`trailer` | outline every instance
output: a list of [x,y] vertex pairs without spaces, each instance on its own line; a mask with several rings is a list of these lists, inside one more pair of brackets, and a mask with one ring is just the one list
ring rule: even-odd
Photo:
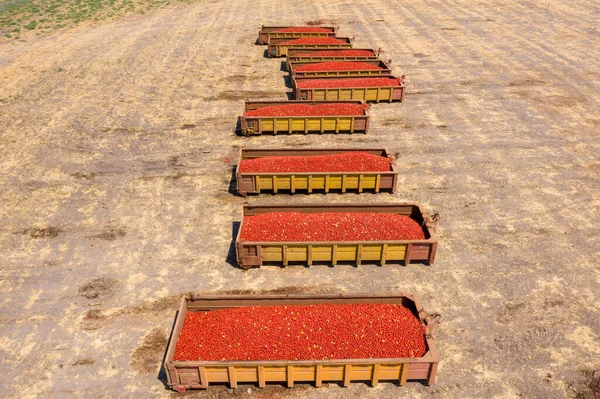
[[244,196],[251,194],[258,194],[266,192],[277,194],[283,192],[289,193],[304,192],[304,193],[337,191],[343,193],[354,191],[360,193],[367,191],[378,193],[384,191],[395,192],[398,176],[398,172],[394,164],[390,164],[390,170],[386,172],[379,171],[371,172],[302,172],[270,173],[240,172],[240,167],[242,160],[278,156],[305,156],[324,155],[355,152],[367,153],[383,157],[391,157],[385,149],[360,148],[344,149],[321,149],[313,148],[291,149],[273,149],[241,148],[236,173],[236,184],[237,192]]
[[[336,265],[340,262],[347,262],[354,265],[361,265],[361,263],[377,263],[383,265],[390,262],[402,262],[406,265],[413,261],[426,262],[430,265],[434,263],[437,248],[436,225],[440,215],[431,215],[424,211],[421,204],[414,202],[380,204],[366,203],[274,205],[256,205],[244,204],[242,211],[243,218],[235,242],[237,263],[243,269],[268,265],[286,266],[295,264],[311,266],[316,263]],[[420,240],[372,241],[275,241],[277,242],[241,240],[245,217],[273,212],[290,212],[311,213],[334,212],[362,212],[385,213],[409,216],[422,227],[425,239]]]
[[248,136],[265,134],[320,133],[367,133],[369,126],[369,113],[364,101],[358,100],[354,100],[346,101],[342,100],[335,103],[363,105],[362,109],[358,115],[340,115],[318,116],[296,115],[298,116],[250,116],[246,114],[250,111],[254,111],[265,107],[295,104],[315,105],[330,104],[332,101],[245,101],[243,111],[240,122],[242,135]]
[[284,42],[272,43],[269,40],[267,49],[269,57],[283,57],[287,55],[288,50],[293,49],[308,49],[314,51],[337,49],[351,49],[353,38],[343,37],[336,37],[335,39],[342,41],[342,43],[332,43],[316,44],[314,43],[298,44],[289,43],[285,41]]
[[[403,386],[409,381],[421,381],[428,385],[435,383],[439,358],[436,348],[434,332],[442,317],[437,313],[429,313],[424,310],[418,297],[412,294],[377,295],[359,294],[343,295],[329,295],[186,295],[182,300],[169,341],[164,363],[168,384],[174,391],[183,392],[189,389],[206,389],[211,385],[228,384],[232,389],[237,388],[239,384],[256,384],[263,389],[269,383],[285,384],[291,388],[297,383],[314,383],[317,388],[328,382],[341,382],[345,388],[353,382],[369,382],[373,387],[383,381],[395,382]],[[254,307],[280,305],[290,306],[311,304],[399,304],[409,309],[425,328],[424,338],[427,352],[421,357],[411,358],[386,358],[382,359],[360,358],[360,353],[355,359],[256,361],[175,361],[174,356],[177,344],[188,312],[208,312],[219,309],[254,306]]]
[[[348,100],[362,100],[368,102],[386,102],[403,101],[405,89],[404,80],[404,74],[400,79],[393,76],[387,76],[381,77],[375,76],[360,78],[363,79],[372,79],[389,78],[398,79],[399,86],[368,86],[358,83],[352,87],[334,87],[336,80],[348,79],[352,77],[292,77],[292,82],[293,94],[295,99],[304,101],[309,100],[331,101]],[[319,80],[322,79],[327,79],[333,87],[300,87],[302,81],[309,80]]]
[[[304,37],[335,37],[338,27],[328,26],[264,26],[264,24],[258,32],[257,44],[266,45],[270,39],[284,41]],[[319,28],[327,30],[329,32],[312,32],[308,31],[302,32],[281,32],[281,30],[291,29],[289,28],[309,28],[305,30],[310,30],[310,28]]]
[[[366,64],[376,66],[377,69],[370,68],[342,69],[321,69],[305,71],[299,70],[304,66],[323,64],[321,61],[315,62],[290,62],[288,71],[292,77],[311,77],[334,76],[346,76],[350,77],[359,76],[391,76],[392,72],[389,63],[379,60],[373,60],[369,61],[341,61],[356,64],[354,65]],[[337,62],[341,60],[336,60],[334,61],[324,61],[327,62]]]
[[[309,49],[290,49],[287,51],[286,62],[286,70],[290,70],[289,66],[291,62],[315,62],[338,61],[371,61],[379,59],[380,50],[370,49],[358,49],[354,48],[349,50],[352,51],[364,52],[366,55],[341,55],[349,49],[335,49],[329,50],[333,55],[310,55],[318,51],[316,51]],[[334,55],[333,53],[339,53],[339,55]]]

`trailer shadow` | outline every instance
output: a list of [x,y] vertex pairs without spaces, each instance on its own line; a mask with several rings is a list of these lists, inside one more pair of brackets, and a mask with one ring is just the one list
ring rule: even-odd
[[237,191],[237,180],[236,173],[237,165],[233,165],[232,167],[231,174],[229,182],[228,191],[228,193],[236,197],[244,198],[244,196],[240,195]]
[[287,68],[286,61],[281,61],[280,67],[280,71],[285,72],[287,72]]
[[164,386],[166,389],[170,390],[170,387],[168,383],[167,373],[165,367],[164,367],[167,355],[168,348],[169,348],[172,340],[174,339],[173,334],[175,325],[178,315],[179,311],[177,311],[173,319],[169,337],[161,363],[161,366],[157,378]]
[[239,231],[240,230],[241,222],[235,221],[232,224],[232,238],[230,246],[228,252],[226,260],[227,263],[235,268],[243,270],[237,263],[236,250],[235,242]]
[[235,135],[242,137],[244,136],[241,123],[242,117],[240,116],[238,116],[236,120],[236,125],[235,123],[234,131]]
[[286,92],[287,99],[290,100],[294,100],[296,99],[293,91],[291,92]]
[[264,50],[263,55],[264,58],[270,58],[269,56],[268,49],[268,48]]
[[290,88],[292,88],[292,80],[290,76],[288,75],[284,75],[283,77],[285,85],[285,87]]

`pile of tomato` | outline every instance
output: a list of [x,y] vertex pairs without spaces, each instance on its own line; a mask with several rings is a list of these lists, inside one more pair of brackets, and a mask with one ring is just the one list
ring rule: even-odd
[[311,213],[289,212],[270,212],[268,213],[244,217],[241,232],[241,239],[245,241],[260,242],[312,242],[335,241],[379,241],[420,240],[425,239],[424,231],[416,221],[407,216],[391,213],[351,212],[325,212]]
[[324,104],[291,104],[268,106],[245,112],[245,116],[252,116],[256,117],[261,116],[357,116],[364,115],[364,111],[369,108],[367,104],[330,103]]
[[242,160],[239,166],[239,171],[243,173],[288,173],[292,172],[296,173],[313,172],[385,172],[391,170],[391,161],[389,158],[372,154],[365,152],[344,152],[344,153],[321,155],[307,156],[273,156]]
[[422,357],[427,351],[424,327],[408,308],[394,304],[331,304],[262,306],[233,308],[206,312],[188,312],[176,346],[174,361],[294,360],[416,358]]
[[319,51],[307,54],[301,54],[301,56],[369,56],[371,57],[375,55],[372,51],[364,50],[341,49],[339,50],[327,50]]
[[363,70],[371,70],[382,69],[381,67],[372,64],[361,62],[337,61],[330,61],[326,62],[323,62],[300,66],[294,69],[299,72],[308,71],[320,71]]
[[299,88],[342,88],[346,87],[349,88],[353,87],[357,88],[366,87],[389,87],[400,86],[400,80],[397,78],[392,78],[384,77],[376,78],[357,78],[335,79],[314,79],[298,80],[297,84]]
[[338,39],[331,37],[308,37],[304,38],[300,38],[284,42],[279,44],[293,44],[291,45],[297,44],[301,45],[308,44],[347,44],[347,42],[343,40]]
[[281,29],[275,31],[273,32],[282,33],[329,33],[333,32],[329,29],[321,28],[322,27],[306,26],[298,26],[294,27],[289,27]]

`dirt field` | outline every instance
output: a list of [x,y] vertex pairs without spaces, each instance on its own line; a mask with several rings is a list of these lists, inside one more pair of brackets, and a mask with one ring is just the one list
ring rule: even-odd
[[[101,22],[22,41],[0,41],[0,388],[1,398],[148,398],[300,397],[305,398],[512,398],[600,398],[600,112],[599,1],[565,2],[553,0],[534,2],[455,1],[232,1],[216,0],[176,6],[114,22]],[[334,384],[318,389],[302,384],[290,390],[276,386],[263,390],[243,384],[236,392],[224,386],[182,395],[167,390],[160,365],[182,292],[215,293],[237,289],[255,291],[418,293],[427,309],[444,315],[437,337],[441,361],[435,387],[412,382],[406,388],[385,382],[374,388],[357,382],[347,389]],[[233,266],[232,233],[245,199],[232,195],[232,170],[239,145],[256,146],[382,146],[398,155],[399,185],[397,194],[261,196],[248,201],[266,203],[421,201],[428,211],[440,213],[438,252],[435,265],[260,268],[245,272]],[[381,47],[397,73],[408,75],[405,103],[373,105],[371,132],[367,135],[237,137],[233,131],[244,99],[286,99],[281,60],[263,58],[264,47],[253,45],[260,24],[299,24],[317,20],[341,26],[340,36],[356,36],[356,47]]]

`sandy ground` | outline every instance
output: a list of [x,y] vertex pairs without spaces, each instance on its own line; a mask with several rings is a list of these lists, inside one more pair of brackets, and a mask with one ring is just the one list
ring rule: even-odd
[[[600,398],[600,228],[600,45],[600,2],[562,2],[426,1],[216,1],[183,5],[110,23],[90,25],[23,42],[0,42],[0,382],[2,398],[226,397],[379,398],[512,398]],[[374,389],[360,382],[349,387],[300,385],[290,390],[277,386],[262,390],[246,385],[235,391],[219,385],[206,391],[180,395],[166,389],[159,367],[182,292],[213,293],[236,289],[314,292],[416,292],[427,309],[442,312],[443,323],[436,333],[441,360],[436,386],[381,384]],[[231,194],[231,178],[238,147],[243,146],[381,146],[398,155],[399,183],[397,194],[262,196],[247,200],[264,203],[420,201],[428,211],[440,213],[438,254],[435,265],[260,268],[245,272],[232,265],[231,235],[245,199]],[[372,106],[372,130],[368,135],[239,137],[233,132],[244,98],[286,99],[286,90],[279,60],[263,58],[263,47],[253,45],[260,24],[301,24],[315,19],[339,25],[341,36],[356,36],[356,47],[381,47],[397,73],[408,75],[405,103]]]

